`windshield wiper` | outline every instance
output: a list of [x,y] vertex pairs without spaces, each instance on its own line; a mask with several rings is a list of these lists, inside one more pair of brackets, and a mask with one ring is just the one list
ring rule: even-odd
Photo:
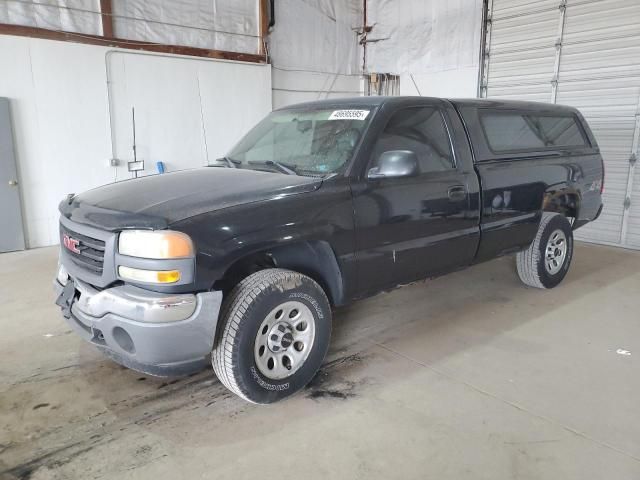
[[217,162],[222,162],[226,163],[227,167],[232,168],[238,168],[238,166],[241,162],[239,160],[235,160],[225,156],[220,158],[216,159]]
[[297,175],[296,169],[296,165],[290,165],[286,164],[276,161],[271,160],[263,161],[255,161],[251,160],[246,163],[253,165],[262,165],[273,166],[280,170],[283,173]]

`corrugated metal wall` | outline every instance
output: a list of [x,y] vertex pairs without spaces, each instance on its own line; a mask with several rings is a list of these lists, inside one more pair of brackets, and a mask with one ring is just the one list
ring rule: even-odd
[[490,0],[486,34],[486,51],[481,89],[481,96],[519,99],[567,104],[579,108],[588,120],[597,138],[605,160],[606,176],[603,214],[599,220],[577,231],[576,237],[584,240],[640,248],[640,174],[633,160],[639,156],[640,106],[640,0],[543,0],[535,1],[513,0]]

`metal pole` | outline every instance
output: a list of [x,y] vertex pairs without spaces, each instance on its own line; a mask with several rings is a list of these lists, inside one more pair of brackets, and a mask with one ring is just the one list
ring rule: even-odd
[[566,0],[562,0],[559,6],[560,14],[558,29],[558,35],[555,46],[556,48],[556,52],[554,68],[554,73],[551,82],[552,87],[551,92],[551,102],[556,104],[558,85],[560,66],[561,56],[566,13],[566,6],[567,8]]

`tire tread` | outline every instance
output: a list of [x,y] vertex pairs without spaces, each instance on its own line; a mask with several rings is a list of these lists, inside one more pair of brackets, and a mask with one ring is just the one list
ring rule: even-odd
[[[277,268],[272,268],[259,271],[245,278],[232,289],[224,303],[220,316],[223,326],[220,330],[212,354],[212,365],[215,373],[223,385],[238,396],[251,403],[257,403],[248,396],[236,370],[238,351],[234,347],[236,343],[236,338],[241,329],[241,323],[243,318],[250,306],[259,296],[276,283],[289,281],[295,278],[304,277],[302,274],[289,270]],[[318,285],[318,290],[324,295],[323,291]]]
[[516,258],[516,265],[518,274],[522,282],[529,286],[542,289],[546,289],[539,275],[540,249],[540,243],[547,226],[554,218],[561,214],[550,212],[543,212],[541,221],[536,235],[530,246],[525,250],[517,253]]

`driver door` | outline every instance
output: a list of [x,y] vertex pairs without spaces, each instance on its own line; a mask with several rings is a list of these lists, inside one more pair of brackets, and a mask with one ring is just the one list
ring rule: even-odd
[[[469,182],[476,182],[475,172],[466,170],[457,164],[443,109],[436,105],[401,107],[390,114],[386,125],[375,142],[364,177],[353,186],[356,232],[356,242],[359,285],[365,295],[401,284],[436,275],[470,264],[475,254],[478,238],[478,212],[470,210]],[[376,165],[382,152],[406,149],[415,153],[418,161],[418,174],[393,178],[368,178],[367,172]]]

